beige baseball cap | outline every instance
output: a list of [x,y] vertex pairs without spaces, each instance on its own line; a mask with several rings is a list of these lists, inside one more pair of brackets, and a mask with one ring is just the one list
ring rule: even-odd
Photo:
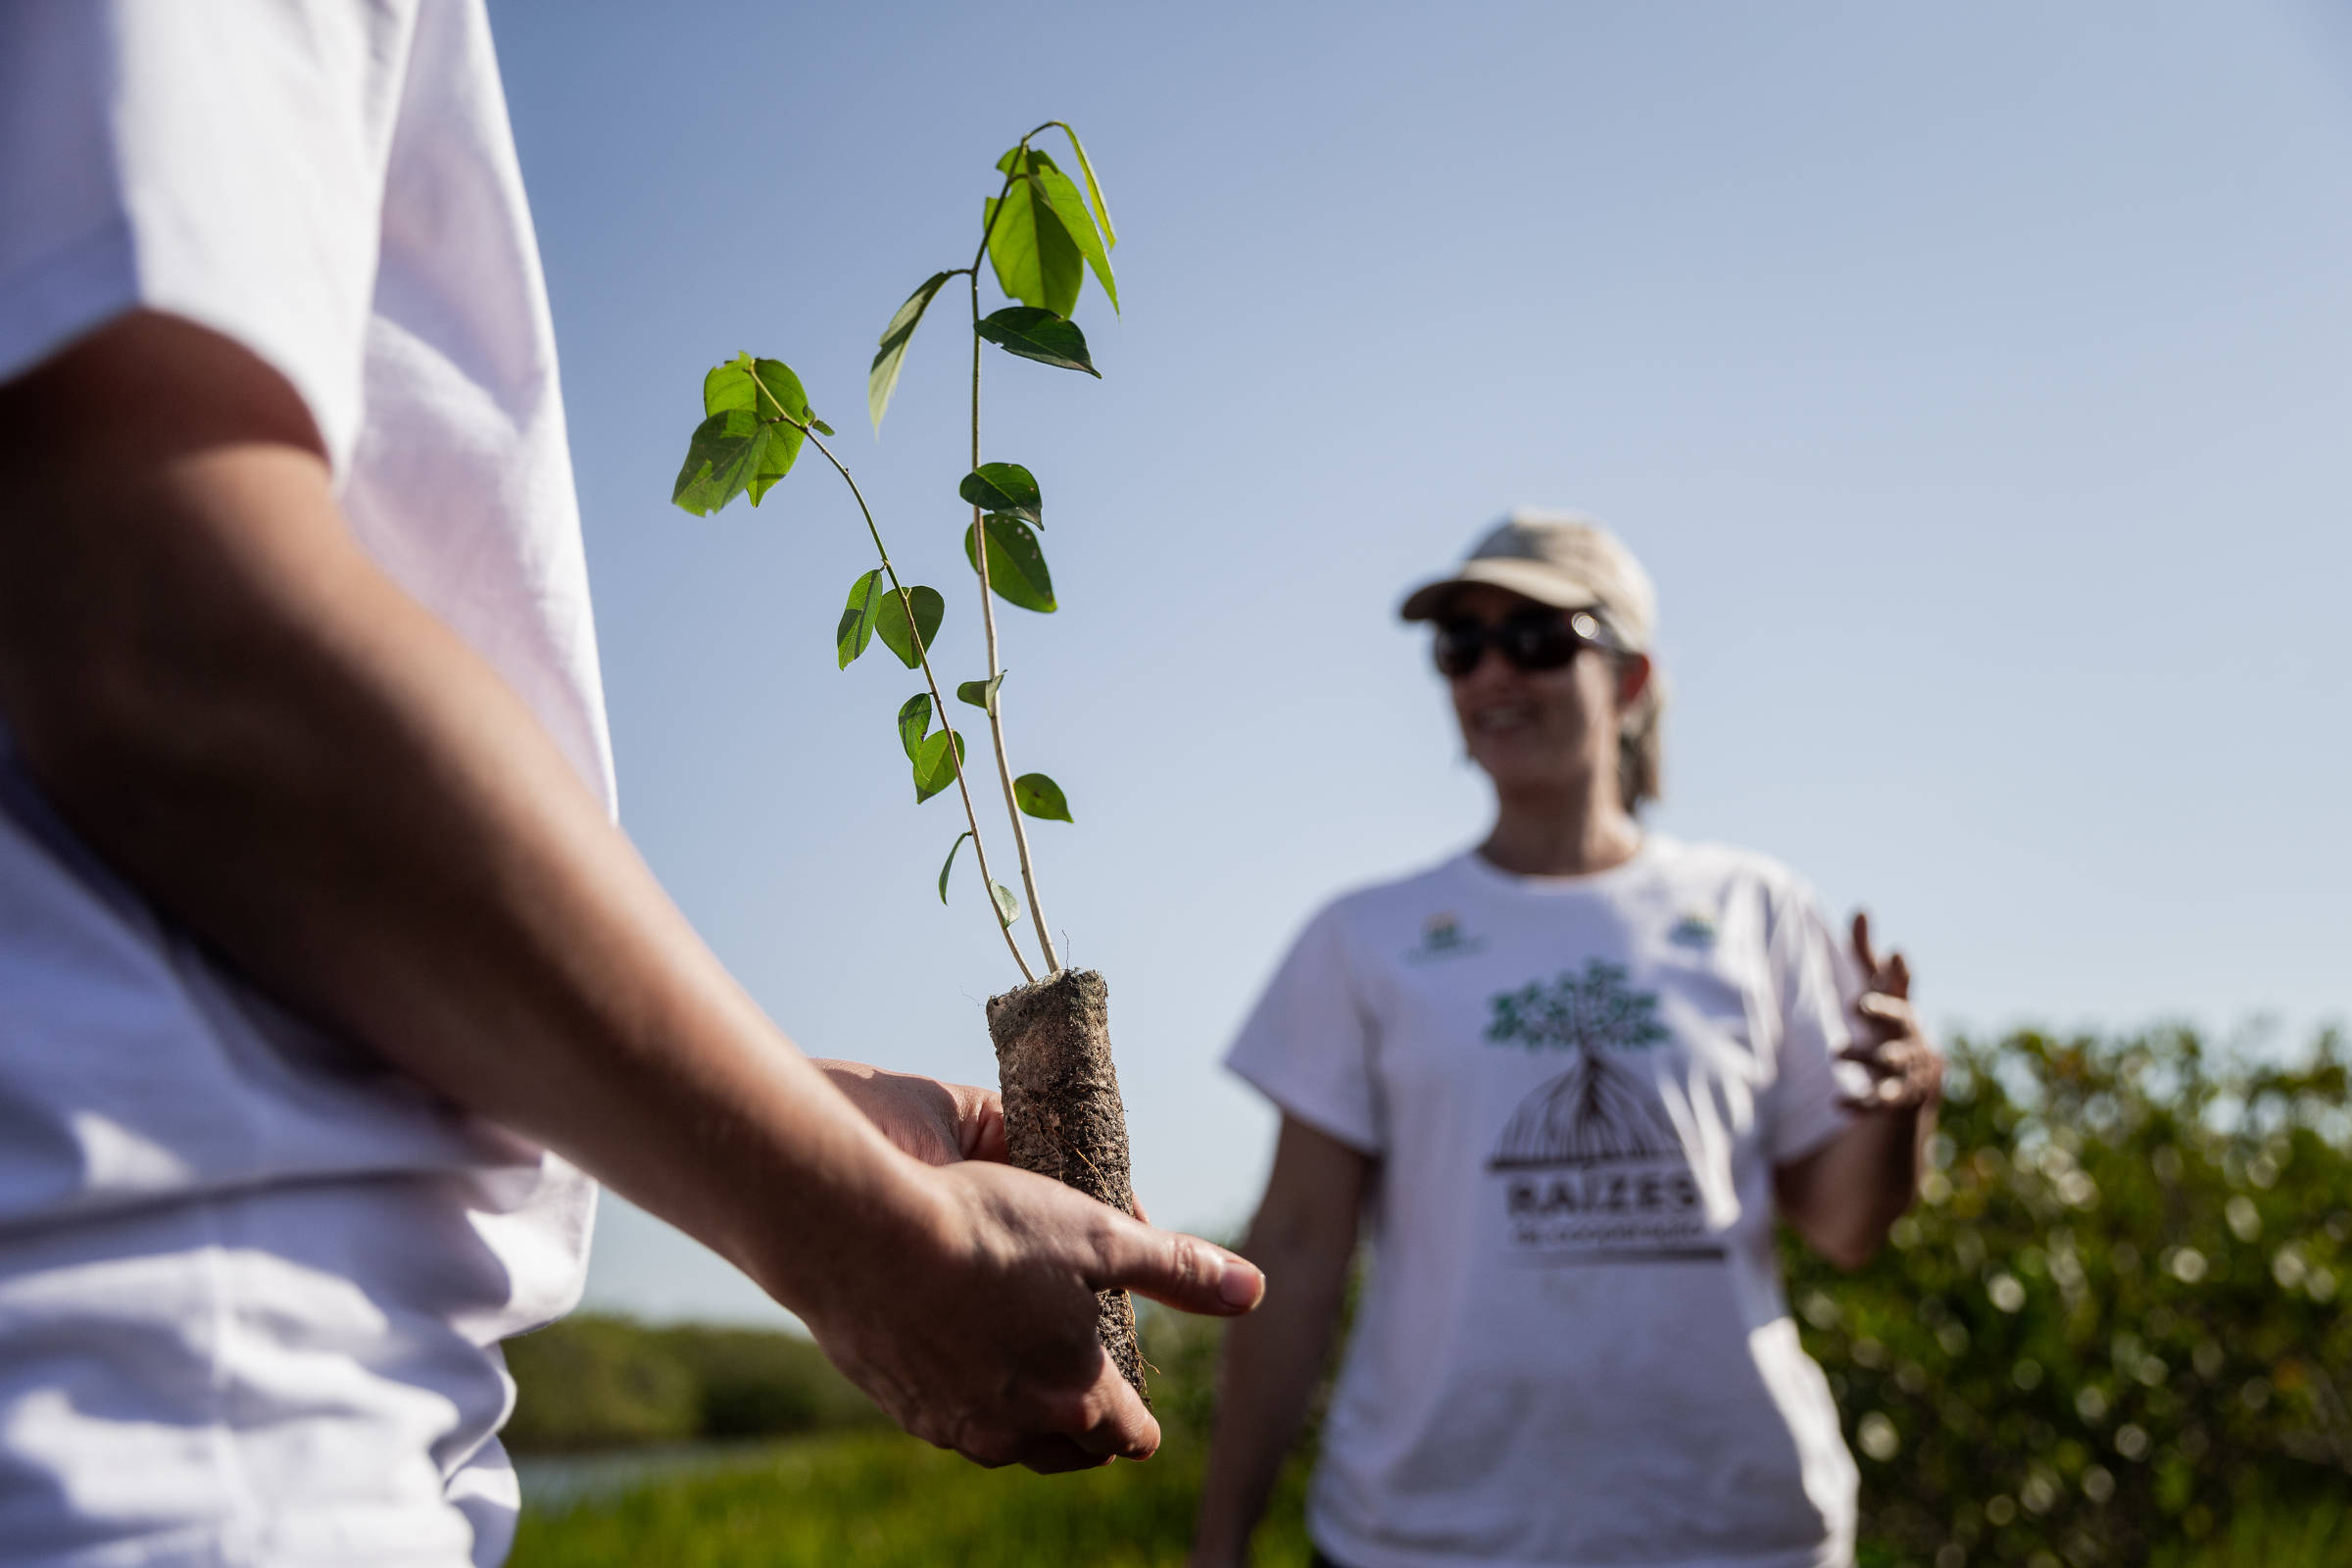
[[1656,595],[1647,573],[1621,541],[1592,518],[1577,513],[1520,507],[1480,541],[1453,575],[1416,587],[1401,604],[1398,614],[1407,621],[1438,619],[1460,588],[1473,583],[1496,586],[1552,608],[1594,610],[1628,652],[1646,652],[1650,648],[1656,617]]

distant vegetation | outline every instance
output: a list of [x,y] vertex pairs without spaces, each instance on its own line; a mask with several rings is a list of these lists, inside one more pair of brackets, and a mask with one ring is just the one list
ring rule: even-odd
[[[1040,1477],[1017,1469],[986,1471],[901,1435],[877,1432],[781,1446],[755,1464],[672,1481],[547,1518],[525,1511],[512,1568],[1173,1568],[1184,1561],[1203,1452],[1196,1438],[1175,1436],[1154,1460],[1074,1475]],[[1259,1543],[1258,1568],[1306,1568],[1308,1550],[1301,1524],[1300,1484],[1295,1471]]]
[[504,1436],[511,1450],[523,1453],[561,1452],[693,1441],[783,1436],[885,1425],[875,1408],[805,1339],[781,1333],[697,1326],[648,1327],[623,1318],[579,1314],[506,1344],[507,1360],[520,1390],[516,1411]]
[[[1182,1563],[1201,1474],[1218,1339],[1215,1326],[1148,1308],[1142,1321],[1144,1352],[1160,1368],[1152,1393],[1165,1436],[1155,1459],[1075,1476],[1039,1477],[1017,1469],[987,1471],[861,1417],[857,1431],[831,1429],[803,1441],[745,1446],[739,1461],[550,1514],[526,1508],[512,1568],[1132,1568]],[[1304,1463],[1291,1465],[1258,1543],[1259,1568],[1305,1568],[1309,1553],[1303,1527]],[[609,1343],[652,1343],[672,1334],[603,1320]],[[526,1410],[543,1389],[518,1369]],[[816,1357],[837,1393],[849,1388]]]
[[[1992,1046],[1957,1045],[1935,1177],[1886,1253],[1862,1273],[1843,1277],[1791,1249],[1788,1292],[1809,1348],[1830,1374],[1862,1473],[1865,1568],[2015,1564],[2022,1568],[2337,1568],[2352,1561],[2352,1100],[2340,1042],[2328,1036],[2291,1068],[2220,1063],[2187,1032],[2114,1039],[2015,1035]],[[677,1565],[1181,1563],[1213,1397],[1216,1326],[1152,1313],[1144,1336],[1168,1443],[1157,1460],[1074,1479],[986,1471],[875,1429],[753,1456],[754,1469],[676,1480],[551,1518],[527,1514],[515,1568],[661,1561]],[[511,1435],[519,1450],[690,1439],[843,1432],[880,1419],[805,1341],[742,1331],[658,1329],[585,1317],[509,1345],[522,1397]],[[1261,1565],[1303,1564],[1302,1465],[1294,1465],[1261,1543]]]

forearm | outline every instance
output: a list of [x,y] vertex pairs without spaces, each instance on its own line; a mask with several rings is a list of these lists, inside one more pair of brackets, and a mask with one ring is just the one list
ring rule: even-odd
[[824,1277],[826,1241],[858,1220],[885,1227],[921,1207],[911,1163],[889,1148],[726,977],[521,703],[477,656],[367,562],[341,522],[318,460],[291,448],[194,449],[140,480],[43,493],[44,468],[16,464],[0,590],[0,701],[35,776],[70,822],[141,891],[278,996],[473,1110],[546,1142],[737,1260],[790,1301],[797,1290],[754,1245],[757,1234],[793,1234],[810,1278]]
[[1353,1234],[1351,1225],[1338,1245],[1301,1238],[1273,1243],[1254,1232],[1242,1249],[1277,1286],[1256,1312],[1228,1326],[1220,1367],[1218,1414],[1200,1504],[1193,1561],[1206,1566],[1245,1563],[1249,1539],[1262,1516],[1276,1479],[1302,1427],[1312,1394],[1328,1358],[1342,1303]]
[[1889,1230],[1914,1201],[1926,1148],[1936,1126],[1936,1104],[1928,1102],[1900,1108],[1862,1111],[1827,1145],[1781,1174],[1780,1190],[1783,1211],[1814,1250],[1841,1268],[1859,1268],[1883,1247]]

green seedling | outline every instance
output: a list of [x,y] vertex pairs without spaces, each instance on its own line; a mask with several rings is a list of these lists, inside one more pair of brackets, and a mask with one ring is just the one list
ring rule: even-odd
[[[836,665],[844,670],[878,640],[925,684],[896,710],[896,732],[911,772],[917,805],[955,789],[967,825],[952,842],[936,881],[944,905],[960,848],[969,840],[993,918],[1026,985],[989,1003],[1012,1162],[1058,1178],[1119,1208],[1133,1211],[1125,1123],[1109,1054],[1106,991],[1099,974],[1064,969],[1046,918],[1025,819],[1073,821],[1066,792],[1044,772],[1014,774],[1004,734],[1005,681],[994,601],[1049,614],[1059,603],[1040,539],[1046,514],[1040,482],[1026,466],[982,460],[981,372],[987,345],[1039,364],[1100,377],[1084,335],[1071,318],[1090,272],[1115,312],[1118,302],[1110,253],[1117,240],[1096,172],[1074,129],[1058,120],[1036,127],[997,161],[998,190],[984,202],[979,242],[968,265],[931,273],[889,318],[868,370],[867,408],[877,435],[918,326],[951,280],[964,279],[970,304],[970,453],[957,494],[970,510],[960,544],[977,581],[986,668],[983,678],[956,683],[955,697],[983,713],[1039,964],[1033,965],[1019,939],[1022,900],[994,877],[962,735],[955,729],[931,655],[947,602],[933,587],[904,583],[857,480],[827,441],[835,431],[812,413],[800,377],[782,361],[744,354],[710,370],[703,385],[703,420],[695,429],[671,498],[681,509],[707,516],[743,495],[755,509],[810,446],[839,473],[862,518],[879,564],[853,581],[835,631]],[[1122,1293],[1103,1295],[1099,1325],[1105,1348],[1139,1392],[1143,1386],[1130,1306]],[[1065,172],[1034,140],[1054,129],[1066,135],[1080,177]],[[982,315],[982,268],[990,270],[1007,304]]]
[[[1109,258],[1116,237],[1096,172],[1074,129],[1056,121],[1034,129],[997,162],[1002,186],[984,205],[980,243],[970,264],[928,276],[889,318],[868,371],[867,410],[878,434],[916,329],[941,291],[958,276],[968,284],[972,340],[970,470],[957,487],[971,516],[961,546],[977,576],[987,670],[983,679],[958,683],[956,697],[984,713],[1034,938],[1047,976],[1062,968],[1042,907],[1035,860],[1021,817],[1073,821],[1064,790],[1045,773],[1014,774],[1007,753],[996,600],[1048,614],[1058,607],[1039,534],[1045,514],[1039,482],[1021,464],[981,461],[981,358],[988,343],[1034,362],[1098,375],[1082,330],[1070,318],[1090,270],[1116,310],[1116,281]],[[703,388],[703,420],[693,433],[671,498],[682,509],[707,516],[743,495],[754,508],[792,469],[805,445],[813,446],[844,480],[862,516],[880,564],[852,582],[835,634],[837,665],[845,670],[876,639],[927,684],[898,710],[897,731],[912,771],[918,804],[955,788],[968,824],[949,851],[937,884],[944,903],[956,853],[969,838],[996,922],[1025,981],[1040,977],[1015,934],[1022,904],[991,874],[985,835],[966,773],[963,738],[955,730],[929,655],[946,608],[938,590],[902,582],[877,523],[850,470],[824,439],[834,430],[812,413],[800,376],[783,361],[743,355],[709,371]],[[1066,136],[1084,183],[1064,172],[1033,139],[1056,128]],[[986,263],[1010,303],[983,317],[980,274]]]

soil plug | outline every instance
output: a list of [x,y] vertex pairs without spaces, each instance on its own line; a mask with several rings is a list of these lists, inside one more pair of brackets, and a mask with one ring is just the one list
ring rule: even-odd
[[[1108,1033],[1106,983],[1097,970],[1067,970],[989,1000],[986,1014],[997,1054],[1010,1161],[1018,1167],[1058,1180],[1125,1213],[1134,1213],[1127,1130]],[[1125,1291],[1105,1291],[1099,1295],[1098,1333],[1113,1363],[1149,1404],[1137,1340],[1132,1301]]]

